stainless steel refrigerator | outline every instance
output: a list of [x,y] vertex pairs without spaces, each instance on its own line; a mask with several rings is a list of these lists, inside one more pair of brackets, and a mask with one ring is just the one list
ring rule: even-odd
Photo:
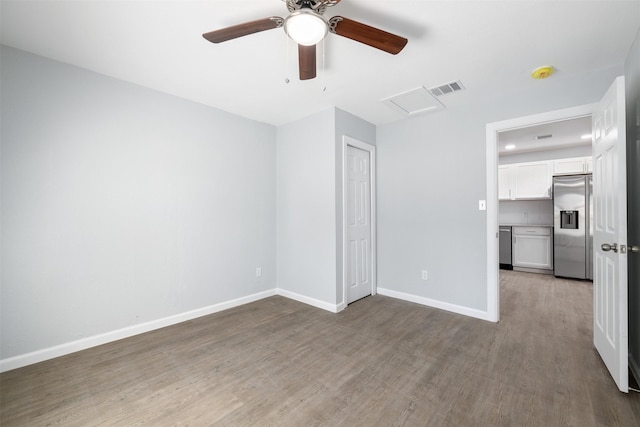
[[593,187],[591,174],[555,176],[553,180],[554,222],[554,275],[560,277],[593,280],[593,230],[591,218],[592,208],[591,196]]

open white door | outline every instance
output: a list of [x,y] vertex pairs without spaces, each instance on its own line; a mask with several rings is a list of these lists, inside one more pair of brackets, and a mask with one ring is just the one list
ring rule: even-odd
[[594,344],[620,390],[628,393],[628,327],[627,260],[626,156],[625,100],[624,95],[624,77],[618,77],[602,99],[593,115],[593,176],[594,196],[593,203],[594,293]]

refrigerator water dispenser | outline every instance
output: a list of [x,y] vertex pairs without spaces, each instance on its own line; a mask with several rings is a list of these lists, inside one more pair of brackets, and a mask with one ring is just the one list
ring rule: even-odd
[[560,210],[560,228],[565,229],[579,229],[578,220],[578,210]]

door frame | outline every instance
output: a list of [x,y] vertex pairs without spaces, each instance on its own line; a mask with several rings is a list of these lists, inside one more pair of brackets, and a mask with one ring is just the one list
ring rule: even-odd
[[587,116],[591,116],[597,107],[597,103],[583,105],[495,122],[486,124],[486,153],[487,211],[486,215],[487,223],[487,320],[496,322],[500,320],[499,281],[498,226],[498,213],[499,209],[498,190],[498,133],[504,131]]
[[347,292],[347,188],[347,148],[350,146],[368,152],[370,157],[369,167],[370,187],[370,208],[371,216],[370,220],[371,230],[371,249],[370,253],[371,279],[371,295],[377,294],[377,263],[376,216],[376,153],[375,146],[348,136],[343,134],[342,143],[342,287],[343,291],[342,296],[342,301],[339,305],[339,311],[347,306],[348,297]]

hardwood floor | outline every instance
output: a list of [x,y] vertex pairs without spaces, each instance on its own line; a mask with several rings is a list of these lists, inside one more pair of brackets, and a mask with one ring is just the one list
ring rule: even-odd
[[501,426],[525,425],[540,426],[640,425],[640,395],[619,393],[592,345],[591,284],[532,274],[501,271],[501,323],[495,324],[381,296],[365,298],[336,315],[281,297],[273,297],[209,316],[12,371],[0,375],[0,422],[2,426],[192,425],[257,425],[310,426],[314,425]]

